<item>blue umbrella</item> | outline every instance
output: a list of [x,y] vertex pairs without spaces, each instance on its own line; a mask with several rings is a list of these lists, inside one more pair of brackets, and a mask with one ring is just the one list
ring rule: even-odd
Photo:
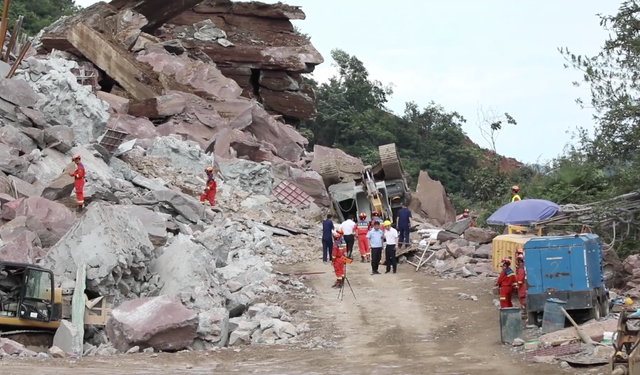
[[526,199],[524,200],[512,202],[502,207],[496,211],[487,219],[487,223],[491,225],[528,225],[533,222],[549,218],[556,214],[560,207],[555,203],[550,201],[537,199]]

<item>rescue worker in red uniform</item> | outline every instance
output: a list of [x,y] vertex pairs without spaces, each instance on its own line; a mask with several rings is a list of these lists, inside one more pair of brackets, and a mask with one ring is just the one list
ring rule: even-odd
[[334,235],[334,241],[332,253],[332,261],[336,278],[336,283],[331,287],[336,288],[340,288],[343,282],[345,266],[344,260],[342,258],[346,253],[346,244],[343,239],[341,231],[337,231]]
[[366,237],[369,230],[370,224],[366,219],[366,213],[360,213],[359,218],[360,219],[356,224],[354,230],[357,234],[358,242],[358,246],[361,256],[361,262],[366,262],[370,260],[370,253],[368,241],[367,237]]
[[76,169],[69,175],[74,177],[74,187],[76,192],[76,196],[78,207],[77,211],[80,212],[84,209],[84,199],[83,190],[85,182],[85,170],[83,164],[81,163],[81,159],[80,155],[76,154],[72,156],[72,160],[76,165]]
[[379,216],[378,212],[376,211],[372,211],[371,216],[372,214],[372,220],[371,220],[369,225],[369,229],[373,228],[373,226],[374,222],[378,222],[380,226],[380,229],[384,229],[383,221]]
[[217,186],[213,172],[213,168],[209,166],[205,168],[205,172],[207,175],[207,180],[206,187],[204,193],[200,197],[200,202],[203,206],[205,204],[205,200],[208,200],[211,207],[215,206],[215,198]]
[[496,286],[499,287],[500,295],[500,307],[503,308],[513,307],[512,302],[512,295],[514,290],[517,286],[516,275],[510,267],[511,263],[510,259],[505,258],[501,260],[502,271],[499,277],[496,282]]
[[524,263],[524,256],[519,254],[516,258],[516,263],[517,267],[516,271],[517,293],[521,309],[524,313],[526,309],[526,292],[527,288],[526,279],[526,275]]
[[464,219],[468,217],[469,217],[469,209],[465,209],[462,214],[457,217],[456,221],[459,221]]

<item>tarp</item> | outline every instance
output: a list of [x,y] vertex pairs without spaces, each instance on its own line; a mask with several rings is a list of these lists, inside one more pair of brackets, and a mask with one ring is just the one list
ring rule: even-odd
[[547,200],[531,199],[524,199],[524,200],[512,202],[502,207],[493,213],[487,220],[488,225],[528,225],[533,222],[549,218],[556,214],[560,207],[555,203]]

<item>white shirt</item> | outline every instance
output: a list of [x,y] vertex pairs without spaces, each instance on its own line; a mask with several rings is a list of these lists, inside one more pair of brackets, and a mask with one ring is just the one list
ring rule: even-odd
[[392,227],[389,227],[388,230],[385,230],[385,241],[387,245],[397,245],[398,237],[398,233],[396,229]]
[[353,220],[349,219],[340,224],[340,229],[343,231],[343,235],[353,235],[356,224]]

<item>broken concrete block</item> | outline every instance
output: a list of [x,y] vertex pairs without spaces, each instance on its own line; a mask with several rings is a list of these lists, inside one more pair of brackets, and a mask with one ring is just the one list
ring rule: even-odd
[[124,303],[112,311],[111,317],[107,323],[106,329],[110,340],[119,351],[124,353],[136,345],[142,348],[152,347],[157,350],[168,351],[175,351],[187,348],[195,340],[198,323],[198,315],[185,307],[179,302],[167,296],[161,296],[136,299]]
[[66,320],[61,320],[60,325],[56,332],[54,336],[53,345],[58,348],[64,353],[70,354],[74,354],[73,348],[73,344],[75,341],[78,333],[76,329],[72,324],[72,323]]

